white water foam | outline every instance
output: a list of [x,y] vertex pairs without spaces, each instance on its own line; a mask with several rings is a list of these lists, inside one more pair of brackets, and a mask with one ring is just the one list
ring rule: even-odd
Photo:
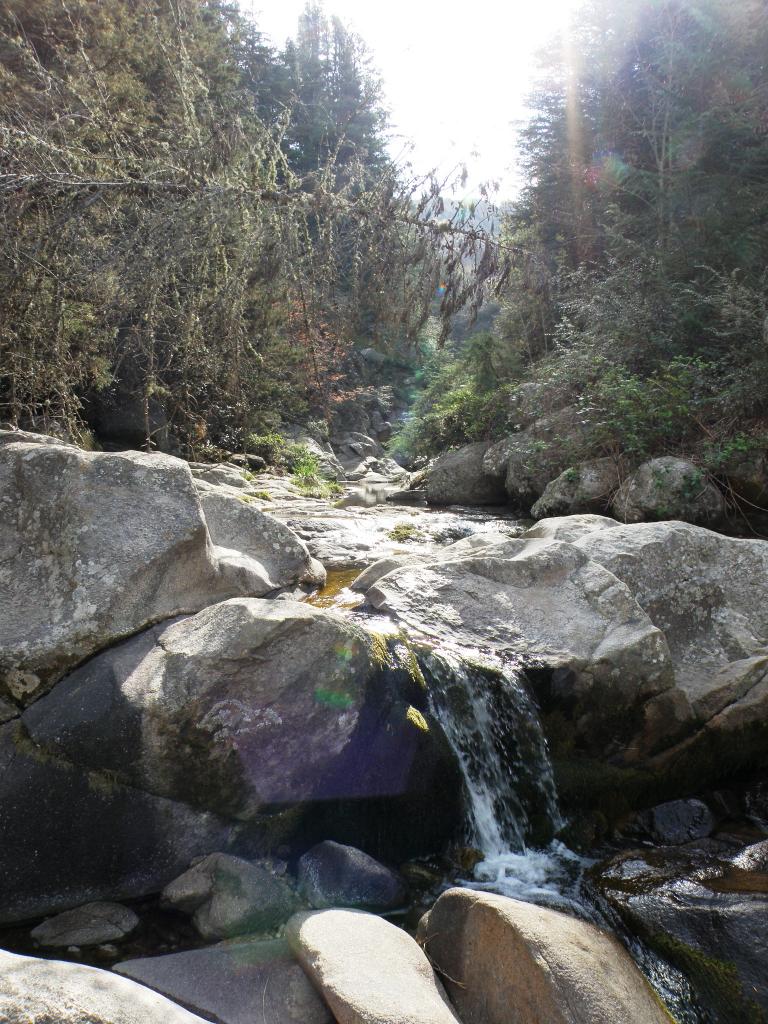
[[579,880],[588,862],[553,838],[547,845],[531,845],[536,833],[553,835],[563,826],[547,746],[535,706],[518,672],[503,667],[470,663],[457,654],[443,651],[425,658],[425,666],[431,677],[431,705],[457,758],[463,776],[468,803],[470,841],[483,855],[482,861],[475,866],[473,879],[459,879],[460,884],[526,901],[559,907],[584,915],[586,910],[578,897]]

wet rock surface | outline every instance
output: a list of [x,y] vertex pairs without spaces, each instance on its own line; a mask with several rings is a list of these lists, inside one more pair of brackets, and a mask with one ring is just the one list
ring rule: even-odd
[[768,1003],[768,884],[766,840],[744,847],[735,839],[727,837],[719,840],[705,840],[676,847],[626,851],[591,871],[593,883],[630,929],[689,977],[699,1000],[716,1021],[762,1022]]

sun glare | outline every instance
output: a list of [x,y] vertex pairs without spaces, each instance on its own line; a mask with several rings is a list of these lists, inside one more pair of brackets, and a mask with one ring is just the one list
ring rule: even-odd
[[[459,163],[468,164],[470,192],[484,181],[498,181],[501,198],[516,193],[519,177],[515,165],[515,121],[523,116],[536,69],[536,53],[550,37],[567,27],[570,14],[579,0],[520,0],[502,5],[492,0],[478,0],[474,4],[393,0],[388,5],[350,0],[326,0],[325,11],[339,16],[365,39],[383,78],[393,126],[392,154],[410,160],[418,173],[434,168],[446,175]],[[305,0],[242,1],[277,46],[293,33]]]

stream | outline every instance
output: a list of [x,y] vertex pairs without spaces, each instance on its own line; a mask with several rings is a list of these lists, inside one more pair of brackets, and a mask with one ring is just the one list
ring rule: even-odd
[[[628,933],[617,916],[584,885],[584,872],[596,862],[569,849],[557,836],[566,823],[560,810],[549,752],[536,706],[522,672],[485,652],[437,645],[430,637],[411,636],[421,668],[428,683],[430,707],[456,757],[463,780],[465,795],[464,841],[478,856],[472,869],[453,878],[453,884],[496,893],[562,911],[615,931],[681,1024],[705,1024],[709,1018],[696,1008],[690,985],[683,975]],[[455,508],[440,510],[384,505],[386,490],[376,490],[375,500],[343,502],[343,511],[314,509],[307,519],[291,518],[291,526],[307,540],[310,550],[320,558],[335,546],[333,563],[344,567],[330,570],[325,588],[308,599],[316,606],[334,610],[381,634],[397,631],[391,618],[366,606],[363,595],[349,588],[364,566],[390,554],[427,554],[463,537],[494,530],[517,536],[527,525],[498,512]],[[408,544],[391,540],[403,524],[413,528]],[[344,558],[358,563],[351,568]]]

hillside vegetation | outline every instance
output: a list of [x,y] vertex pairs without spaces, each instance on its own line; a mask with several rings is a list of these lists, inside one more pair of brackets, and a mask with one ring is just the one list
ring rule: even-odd
[[519,384],[534,384],[538,417],[568,407],[578,416],[578,433],[545,443],[573,445],[573,460],[611,456],[633,465],[652,455],[680,452],[711,472],[766,448],[768,429],[768,22],[761,0],[729,4],[714,0],[596,0],[580,9],[571,35],[556,41],[542,57],[540,84],[531,99],[532,114],[520,133],[527,184],[509,208],[502,229],[502,252],[511,258],[501,313],[491,330],[451,346],[432,360],[431,378],[397,444],[411,454],[434,455],[449,445],[502,436],[518,427]]

